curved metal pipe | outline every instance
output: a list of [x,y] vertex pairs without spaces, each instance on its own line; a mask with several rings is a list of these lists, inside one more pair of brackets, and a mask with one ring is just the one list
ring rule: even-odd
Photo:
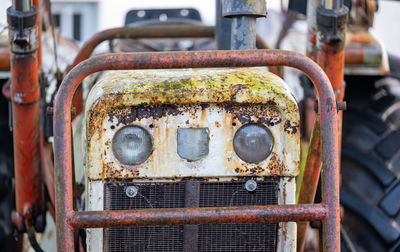
[[84,60],[88,59],[99,44],[105,41],[115,39],[128,39],[151,38],[193,38],[214,37],[214,27],[211,26],[183,24],[182,25],[169,24],[165,25],[139,26],[128,26],[113,28],[98,32],[87,41],[84,44],[79,51],[73,63],[68,67],[68,71]]
[[[213,26],[197,25],[190,25],[186,24],[180,25],[168,24],[166,25],[142,26],[128,26],[108,29],[97,33],[94,35],[81,47],[72,64],[68,67],[67,72],[84,60],[88,59],[99,44],[105,41],[115,39],[128,39],[151,38],[213,38],[215,35],[215,29]],[[270,49],[266,42],[258,35],[256,37],[256,47],[259,49]],[[283,72],[281,68],[271,66],[270,71],[275,74],[283,78]]]
[[[71,108],[73,95],[85,77],[95,72],[107,70],[151,69],[222,67],[275,66],[282,65],[296,68],[307,74],[318,91],[322,137],[322,145],[324,174],[323,183],[323,204],[327,211],[327,215],[323,220],[325,235],[325,246],[328,251],[340,251],[339,176],[338,159],[337,124],[337,113],[335,96],[329,80],[321,68],[312,60],[298,53],[276,50],[247,50],[243,51],[202,51],[113,54],[98,56],[93,57],[81,63],[69,72],[62,83],[55,100],[54,126],[54,144],[56,179],[56,199],[57,241],[58,251],[74,251],[74,227],[68,222],[74,213],[73,204],[73,186],[71,128]],[[81,218],[81,222],[87,220]],[[125,222],[121,218],[121,223]]]

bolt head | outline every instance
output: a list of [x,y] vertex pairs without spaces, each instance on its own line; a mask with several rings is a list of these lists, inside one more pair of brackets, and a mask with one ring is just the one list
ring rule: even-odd
[[126,186],[125,192],[127,197],[133,198],[134,197],[137,195],[138,191],[137,187],[133,186],[128,186],[127,188]]
[[257,185],[256,181],[252,180],[247,180],[249,181],[246,181],[245,185],[245,189],[250,192],[255,191],[257,189]]

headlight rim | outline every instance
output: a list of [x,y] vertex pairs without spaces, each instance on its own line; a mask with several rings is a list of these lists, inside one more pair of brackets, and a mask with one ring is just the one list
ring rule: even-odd
[[[111,151],[115,159],[122,165],[131,167],[140,165],[146,162],[150,158],[154,151],[154,140],[152,135],[150,131],[142,126],[137,124],[134,124],[130,125],[126,125],[120,128],[116,129],[114,135],[112,136],[111,143]],[[145,158],[139,160],[142,160],[139,162],[124,162],[127,160],[122,160],[122,158],[117,156],[119,156],[115,150],[114,143],[116,136],[123,130],[129,128],[137,128],[143,131],[148,138],[150,144],[150,150],[145,154]]]
[[[237,128],[234,133],[232,141],[232,145],[234,150],[235,155],[242,161],[248,163],[248,164],[257,165],[261,163],[266,161],[270,157],[273,152],[275,145],[275,139],[274,135],[269,127],[268,127],[262,123],[256,122],[250,122],[243,124],[238,127]],[[264,155],[264,158],[253,161],[245,160],[248,159],[244,157],[239,153],[242,151],[238,150],[238,148],[235,143],[235,139],[237,138],[239,130],[240,131],[247,126],[257,126],[263,129],[264,129],[268,136],[271,141],[269,145],[269,147]]]

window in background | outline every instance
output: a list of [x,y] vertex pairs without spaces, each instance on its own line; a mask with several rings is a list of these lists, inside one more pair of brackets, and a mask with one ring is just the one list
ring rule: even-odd
[[72,39],[78,41],[85,41],[91,37],[97,30],[98,24],[98,3],[94,2],[80,2],[70,1],[72,2],[64,1],[52,2],[52,11],[54,14],[54,19],[55,25],[66,38]]

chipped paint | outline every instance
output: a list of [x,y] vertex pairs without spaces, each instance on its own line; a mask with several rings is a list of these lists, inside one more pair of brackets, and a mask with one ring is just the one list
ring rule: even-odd
[[[296,235],[297,228],[297,224],[294,222],[280,222],[278,230],[277,252],[284,252],[295,251],[297,250],[296,243],[297,233]],[[281,178],[279,186],[278,199],[278,204],[282,205],[295,204],[296,186],[296,180],[293,178],[287,177],[285,178]]]
[[[87,181],[86,185],[87,191],[87,211],[102,211],[104,208],[104,183],[101,181]],[[87,251],[103,251],[103,229],[99,228],[86,228],[87,242],[86,247]]]
[[[298,175],[299,155],[299,114],[296,102],[284,82],[278,77],[265,71],[253,68],[244,68],[240,69],[195,69],[175,70],[113,71],[107,72],[93,88],[88,97],[86,107],[87,161],[86,165],[89,179],[94,180],[108,178],[161,178],[248,176],[294,176]],[[114,135],[119,129],[128,125],[138,125],[148,130],[153,137],[154,147],[153,153],[147,161],[137,166],[127,166],[119,163],[112,153],[111,143]],[[234,134],[238,128],[247,123],[259,123],[269,128],[274,136],[275,145],[270,156],[258,164],[249,164],[241,160],[233,150],[232,142]],[[210,134],[209,155],[195,162],[189,162],[179,157],[177,150],[176,134],[179,127],[199,127],[208,128]]]
[[319,101],[325,101],[329,98],[334,100],[335,96],[328,78],[318,65],[309,58],[293,52],[269,50],[247,50],[241,51],[162,52],[152,53],[116,54],[92,57],[75,68],[67,75],[62,83],[55,99],[54,128],[55,132],[54,144],[56,179],[56,189],[57,245],[59,251],[74,251],[74,229],[85,228],[123,227],[138,225],[170,225],[232,223],[300,221],[322,220],[324,224],[325,247],[326,251],[338,251],[340,247],[339,183],[338,161],[337,124],[338,117],[335,102],[332,110],[328,111],[325,102],[319,102],[320,108],[324,173],[323,204],[249,207],[250,206],[236,207],[201,208],[167,210],[165,209],[144,210],[94,211],[74,211],[73,201],[71,139],[71,108],[73,96],[83,79],[92,73],[109,69],[119,70],[128,69],[159,69],[193,67],[231,67],[277,65],[283,65],[297,68],[305,72],[309,76],[318,92]]

